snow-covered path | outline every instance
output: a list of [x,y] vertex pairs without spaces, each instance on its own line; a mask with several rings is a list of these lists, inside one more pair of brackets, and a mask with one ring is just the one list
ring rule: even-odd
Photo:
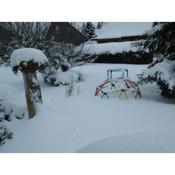
[[[84,73],[87,81],[76,84],[75,90],[79,91],[79,94],[70,97],[66,97],[65,92],[65,87],[52,87],[44,83],[42,78],[39,74],[44,104],[38,107],[38,113],[36,117],[31,120],[25,119],[19,121],[14,119],[13,122],[7,123],[14,133],[14,138],[0,148],[0,152],[83,152],[81,151],[89,152],[87,146],[97,142],[100,152],[110,152],[111,145],[107,146],[108,144],[100,141],[109,138],[109,143],[113,143],[112,150],[114,152],[122,150],[121,152],[136,152],[137,148],[143,152],[151,152],[156,152],[156,150],[159,152],[175,152],[175,142],[170,140],[175,140],[175,112],[175,102],[172,100],[164,99],[159,95],[157,87],[153,85],[142,87],[143,99],[131,99],[127,100],[113,99],[108,100],[99,98],[94,96],[95,87],[106,78],[106,70],[109,68],[116,68],[125,67],[129,69],[129,77],[133,80],[137,80],[136,75],[147,66],[141,65],[131,65],[91,64],[73,68]],[[0,74],[5,76],[0,78],[0,84],[4,83],[12,85],[24,94],[23,82],[20,73],[18,76],[14,75],[9,68],[0,68]],[[90,145],[91,152],[99,152],[96,146],[94,150]],[[105,149],[100,148],[99,143],[103,144],[104,143]],[[141,146],[143,148],[144,143],[144,149],[140,149]],[[129,149],[133,147],[135,149]]]

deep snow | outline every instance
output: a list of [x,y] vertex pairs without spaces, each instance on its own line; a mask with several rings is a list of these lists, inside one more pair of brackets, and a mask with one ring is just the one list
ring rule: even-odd
[[[76,83],[74,96],[66,97],[66,91],[64,86],[54,87],[48,85],[44,83],[42,76],[38,74],[41,87],[43,100],[44,104],[37,107],[38,112],[35,118],[29,120],[27,117],[22,120],[13,119],[13,122],[6,122],[6,124],[14,132],[14,138],[6,142],[6,144],[0,147],[0,152],[175,152],[175,124],[175,106],[175,101],[171,100],[165,99],[159,95],[159,91],[156,85],[148,85],[141,88],[143,95],[142,99],[131,99],[127,100],[113,99],[103,99],[94,96],[95,88],[99,84],[106,79],[106,70],[110,68],[119,68],[123,67],[128,68],[130,80],[137,80],[136,74],[137,74],[147,67],[145,65],[101,64],[90,64],[73,68],[74,70],[81,71],[85,76],[85,82]],[[19,90],[22,95],[24,95],[24,89],[22,76],[20,72],[16,75],[14,75],[9,67],[0,67],[0,84],[7,84]]]

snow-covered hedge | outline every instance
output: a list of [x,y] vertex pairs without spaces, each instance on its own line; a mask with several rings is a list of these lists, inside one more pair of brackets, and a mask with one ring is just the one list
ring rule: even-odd
[[148,53],[142,52],[130,52],[132,51],[129,52],[117,53],[113,55],[114,54],[105,54],[97,56],[95,56],[94,62],[97,63],[119,63],[136,64],[148,64],[152,62],[152,55]]
[[103,43],[99,43],[92,41],[94,42],[88,42],[83,46],[81,55],[82,59],[83,57],[87,58],[90,57],[91,62],[102,63],[123,63],[142,64],[147,64],[151,62],[152,62],[152,55],[150,54],[146,51],[142,51],[136,46],[136,42],[132,41],[128,42],[119,42]]
[[105,53],[110,54],[114,54],[119,53],[132,51],[133,52],[137,52],[138,50],[138,48],[133,45],[135,43],[133,42],[120,42],[116,43],[118,42],[108,43],[101,43],[91,42],[93,43],[89,43],[85,44],[82,50],[83,55],[84,54],[91,55],[98,55],[107,54]]

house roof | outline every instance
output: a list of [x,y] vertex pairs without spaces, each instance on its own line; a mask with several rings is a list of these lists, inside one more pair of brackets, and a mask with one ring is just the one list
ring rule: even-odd
[[153,23],[151,22],[106,22],[108,23],[104,23],[103,27],[101,29],[97,30],[97,39],[112,38],[118,38],[127,36],[131,36],[142,35],[151,28]]
[[47,35],[47,39],[49,39],[53,37],[54,37],[54,40],[60,42],[70,43],[76,45],[80,45],[82,43],[87,41],[88,39],[74,27],[68,22],[52,22],[51,24]]

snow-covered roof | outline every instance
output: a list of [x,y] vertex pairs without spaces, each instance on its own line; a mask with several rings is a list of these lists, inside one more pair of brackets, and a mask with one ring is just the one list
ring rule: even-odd
[[138,51],[138,48],[132,45],[135,42],[123,42],[115,43],[117,42],[113,42],[109,43],[105,43],[101,44],[97,43],[89,43],[85,45],[84,46],[82,51],[84,54],[97,55],[105,54],[105,53],[109,54],[113,54],[125,52],[131,51],[135,52]]
[[40,50],[32,48],[19,48],[21,49],[17,49],[13,51],[10,58],[10,62],[12,67],[19,66],[21,62],[25,62],[32,61],[37,64],[40,65],[44,64],[48,62],[48,60],[44,53]]
[[150,30],[152,26],[152,22],[106,22],[108,23],[104,23],[101,29],[97,30],[97,38],[116,38],[126,36],[141,35],[145,33],[146,31]]

